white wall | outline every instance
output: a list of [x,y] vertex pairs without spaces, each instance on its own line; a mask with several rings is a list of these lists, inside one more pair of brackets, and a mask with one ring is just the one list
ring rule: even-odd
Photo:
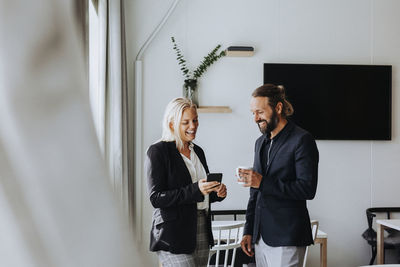
[[[399,206],[400,197],[398,190],[400,183],[398,177],[400,152],[399,125],[397,121],[400,115],[398,87],[400,58],[398,51],[400,44],[400,15],[400,0],[309,0],[305,1],[271,0],[240,1],[236,0],[182,0],[170,19],[144,55],[144,141],[144,149],[159,138],[161,133],[161,120],[164,109],[169,100],[181,94],[183,81],[170,40],[170,36],[175,36],[191,67],[197,66],[201,59],[219,42],[224,47],[235,45],[250,45],[255,47],[255,56],[248,58],[225,57],[211,67],[200,80],[200,105],[229,105],[234,111],[230,114],[200,114],[200,127],[198,133],[197,143],[204,148],[211,171],[223,172],[229,195],[223,203],[214,205],[214,209],[242,209],[246,207],[249,192],[233,183],[234,167],[240,164],[252,164],[254,141],[260,135],[249,110],[250,93],[263,82],[263,62],[367,64],[393,64],[393,140],[385,142],[353,141],[317,141],[320,154],[319,183],[316,198],[308,203],[311,218],[320,220],[320,228],[328,233],[328,266],[350,267],[367,264],[370,257],[370,250],[360,235],[366,227],[365,209],[371,206]],[[136,0],[126,2],[130,86],[133,90],[133,62],[138,50],[170,6],[173,0]],[[147,252],[152,209],[147,196],[146,179],[143,175],[143,248]],[[313,246],[309,260],[310,266],[319,266],[319,249]],[[156,264],[155,254],[149,254]]]

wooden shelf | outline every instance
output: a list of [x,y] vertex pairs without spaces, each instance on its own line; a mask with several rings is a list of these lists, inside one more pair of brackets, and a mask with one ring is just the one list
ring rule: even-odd
[[225,51],[226,56],[235,57],[250,57],[254,55],[254,47],[250,46],[229,46]]
[[201,106],[197,109],[199,113],[232,113],[232,109],[228,106]]
[[226,56],[231,57],[252,57],[254,55],[254,51],[226,51]]

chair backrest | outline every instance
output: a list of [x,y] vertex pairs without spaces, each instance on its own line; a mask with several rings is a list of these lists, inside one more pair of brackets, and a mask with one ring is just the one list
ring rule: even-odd
[[232,216],[235,221],[237,220],[238,216],[243,216],[246,214],[246,210],[212,210],[211,213],[212,220],[215,220],[215,216],[227,216],[231,217]]
[[367,209],[366,210],[366,214],[369,228],[372,229],[373,218],[376,217],[376,214],[381,213],[386,213],[386,217],[387,219],[391,219],[391,213],[395,213],[395,212],[399,213],[400,211],[400,207],[372,207]]
[[367,230],[363,232],[362,236],[370,245],[375,246],[376,244],[376,232],[373,228],[374,217],[375,218],[379,214],[386,214],[385,218],[387,219],[391,219],[392,213],[400,213],[400,207],[373,207],[366,209],[366,214],[368,226]]
[[234,266],[235,259],[236,253],[236,249],[240,247],[241,238],[243,233],[244,222],[236,222],[223,225],[213,225],[212,229],[215,234],[214,237],[216,239],[216,243],[210,250],[210,252],[207,266],[209,266],[211,255],[216,253],[216,267],[219,263],[220,251],[225,251],[224,263],[224,267],[228,266],[228,258],[229,250],[233,250],[232,260],[230,265]]
[[[313,240],[314,242],[317,236],[319,224],[320,223],[316,220],[311,220],[311,223],[312,235]],[[303,262],[303,267],[306,267],[306,263],[309,247],[308,245],[306,248],[306,249]]]
[[[375,267],[400,267],[400,264],[383,264],[381,265],[373,265]],[[365,266],[359,266],[362,267],[370,267],[371,265],[367,265]]]
[[[372,207],[366,209],[366,215],[367,219],[368,227],[361,235],[367,242],[371,247],[371,253],[370,266],[374,263],[377,251],[376,252],[377,234],[375,230],[373,226],[374,222],[374,218],[382,218],[391,219],[394,214],[392,213],[400,213],[400,207]],[[384,246],[385,249],[396,248],[399,244],[398,237],[392,236],[385,239]],[[392,230],[388,228],[384,230],[389,233],[397,232]]]

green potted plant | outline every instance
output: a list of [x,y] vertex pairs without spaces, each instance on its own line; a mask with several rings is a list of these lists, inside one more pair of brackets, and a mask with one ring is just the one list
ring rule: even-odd
[[184,77],[183,96],[192,100],[192,102],[199,106],[198,99],[198,95],[197,82],[199,78],[203,75],[208,68],[210,66],[222,57],[226,55],[225,51],[219,51],[222,45],[217,45],[211,52],[206,55],[199,65],[194,71],[190,71],[186,65],[186,61],[181,51],[176,42],[174,37],[171,38],[173,44],[173,48],[176,53],[179,66],[180,65],[182,73]]

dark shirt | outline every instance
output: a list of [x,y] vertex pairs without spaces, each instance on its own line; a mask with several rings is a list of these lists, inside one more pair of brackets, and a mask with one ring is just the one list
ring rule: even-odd
[[261,153],[262,171],[264,175],[270,162],[270,156],[274,151],[278,147],[274,146],[274,144],[285,131],[287,131],[288,126],[287,128],[288,122],[281,131],[275,136],[272,139],[270,138],[271,134],[269,133],[264,134],[264,141],[261,149],[262,151]]

